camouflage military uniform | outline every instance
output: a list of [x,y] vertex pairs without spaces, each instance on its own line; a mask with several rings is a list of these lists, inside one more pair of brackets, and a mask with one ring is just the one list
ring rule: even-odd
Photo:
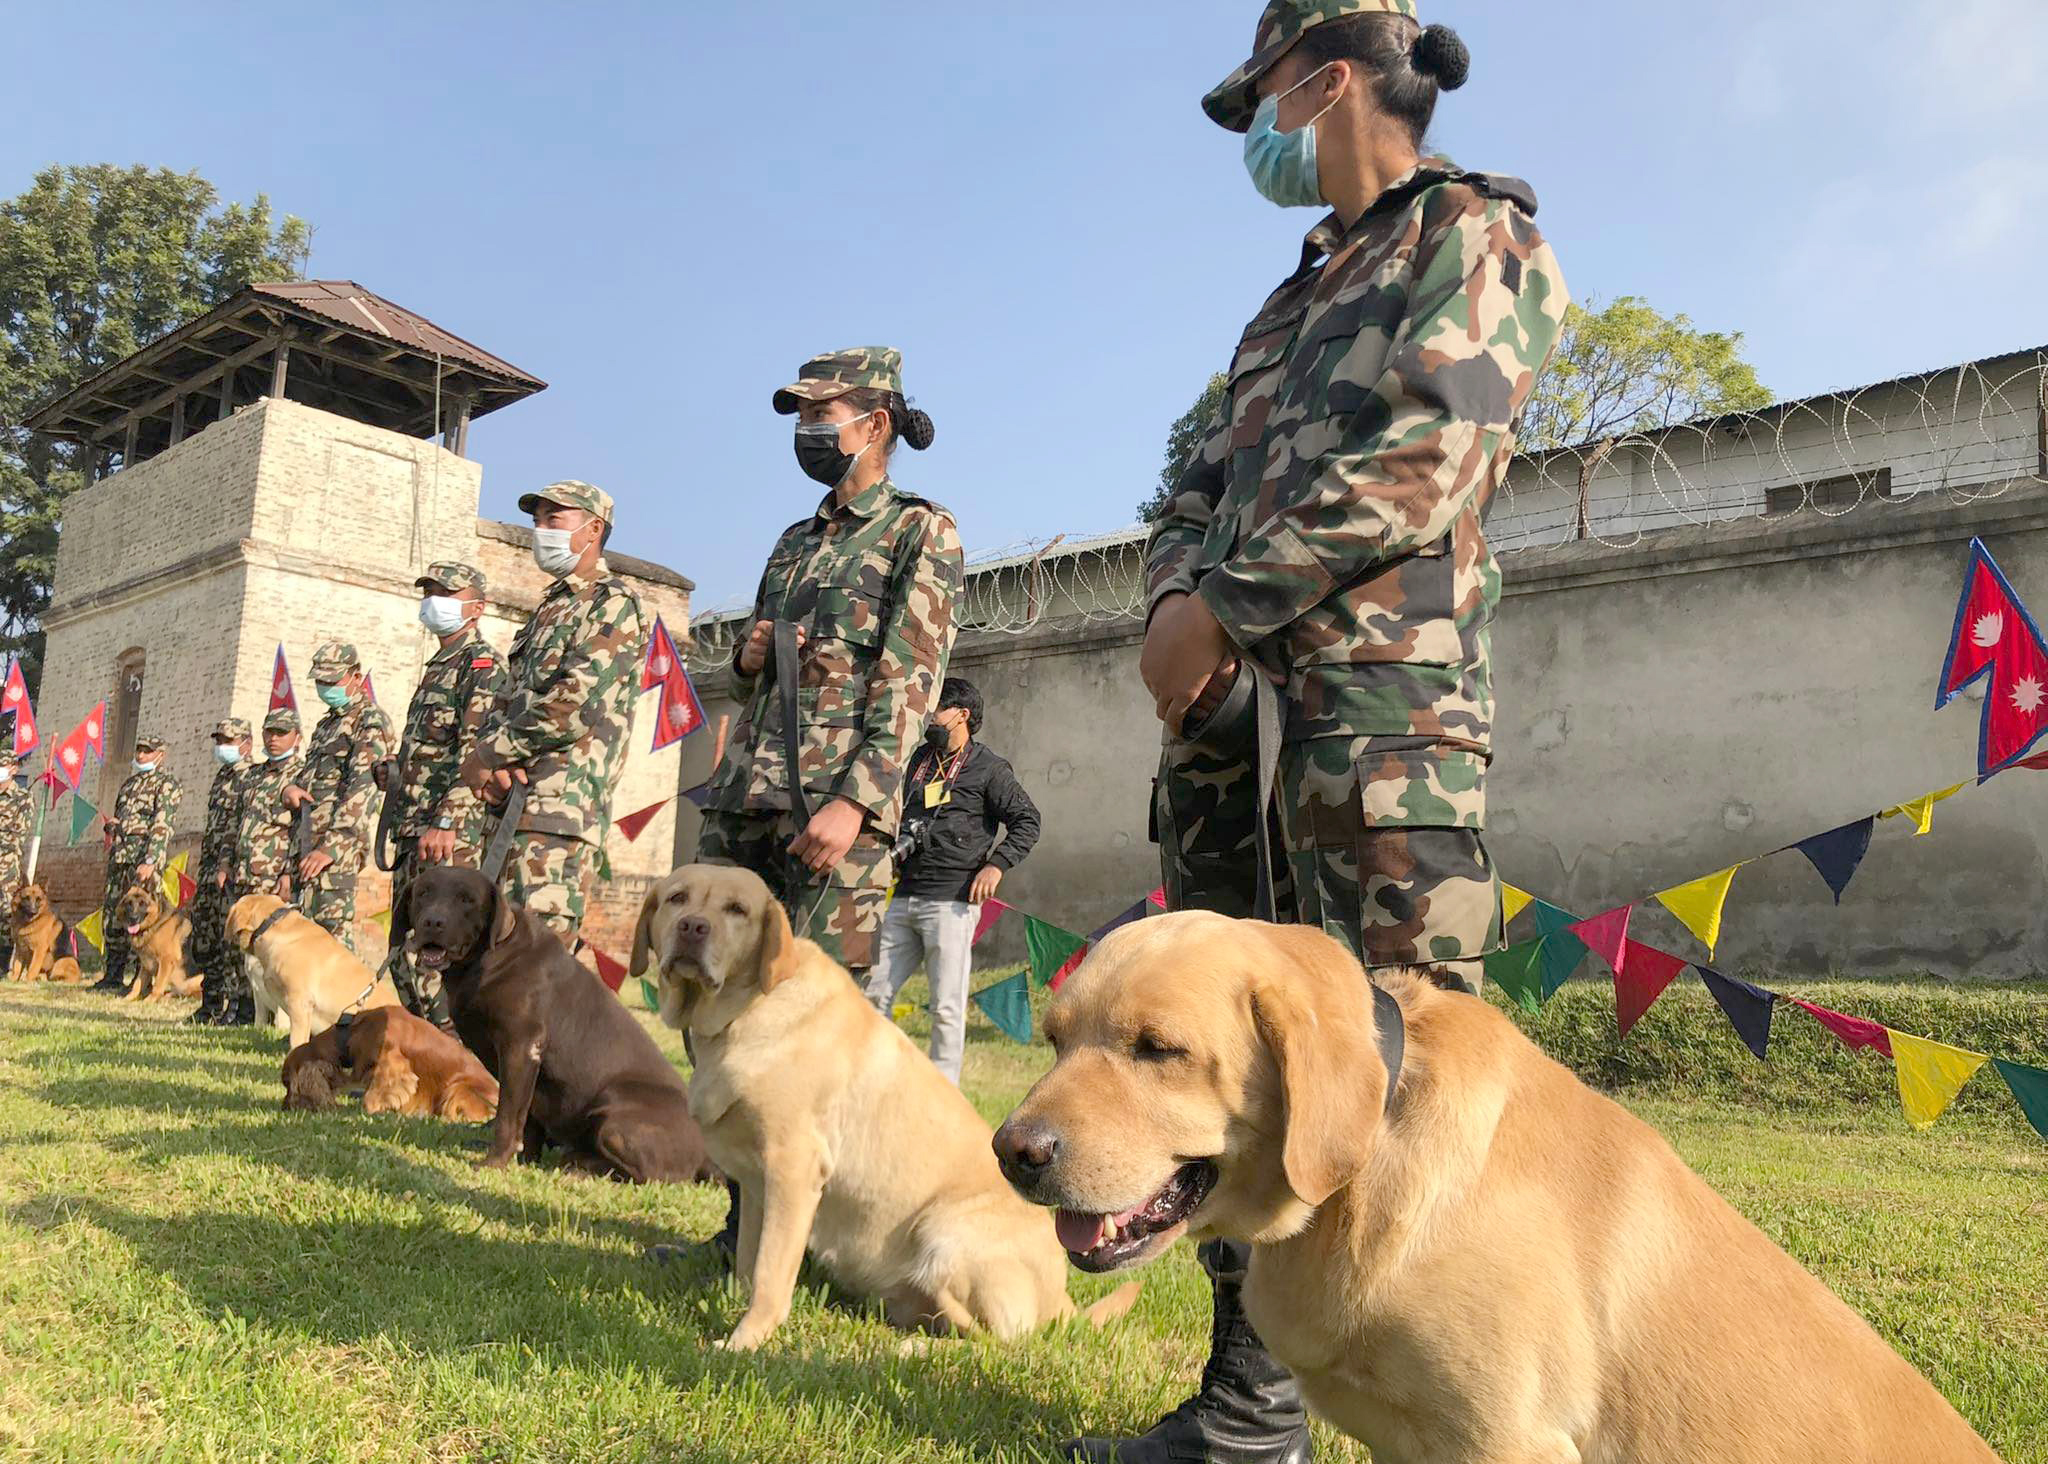
[[108,859],[103,908],[105,982],[110,985],[123,980],[131,951],[128,933],[114,915],[114,906],[136,881],[139,867],[149,864],[160,877],[165,866],[172,829],[181,794],[178,783],[161,767],[162,741],[146,737],[137,741],[138,753],[155,752],[159,761],[148,770],[131,774],[119,788],[109,820],[113,840]]
[[[233,864],[242,811],[242,792],[252,770],[247,760],[219,766],[209,788],[206,822],[200,849],[196,891],[191,906],[191,954],[201,976],[201,1012],[224,1009],[236,994],[240,975],[239,957],[225,938],[225,915],[230,902],[226,880]],[[215,728],[216,745],[227,745],[252,736],[248,722],[230,717]]]
[[[480,864],[487,831],[487,812],[479,799],[458,781],[458,774],[493,705],[503,679],[502,662],[493,648],[473,627],[437,651],[427,664],[408,708],[394,785],[386,789],[393,838],[392,883],[394,898],[419,873],[419,837],[429,830],[448,830],[457,834],[453,864],[474,869]],[[442,1010],[440,973],[419,970],[407,957],[402,944],[394,943],[387,963],[395,984],[410,1010],[438,1021]],[[485,590],[484,576],[469,565],[438,563],[417,583],[424,588]]]
[[[613,794],[624,768],[647,628],[642,608],[631,588],[599,558],[590,578],[572,574],[555,580],[513,642],[493,706],[463,767],[462,782],[474,792],[490,772],[520,768],[528,779],[525,805],[500,883],[508,899],[530,909],[573,948],[599,874]],[[586,510],[609,524],[614,510],[609,496],[588,484],[566,481],[520,499],[521,510],[531,513],[540,499]]]
[[[298,784],[306,766],[302,748],[295,746],[291,751],[249,767],[242,785],[238,825],[230,861],[229,904],[256,892],[292,898],[296,887],[297,831],[301,818],[284,800],[285,789]],[[270,713],[263,724],[266,731],[299,731],[297,714],[283,709]]]
[[[392,755],[392,731],[389,717],[360,693],[341,708],[329,708],[316,726],[306,749],[303,786],[310,795],[308,844],[312,851],[324,851],[334,862],[299,892],[299,903],[306,914],[354,951],[357,881],[368,857],[378,793],[371,770]],[[335,685],[360,665],[353,647],[331,641],[316,650],[313,669],[316,681]]]
[[[1500,576],[1479,521],[1511,458],[1519,415],[1556,345],[1568,297],[1554,257],[1530,221],[1536,203],[1524,183],[1465,172],[1436,156],[1390,186],[1349,231],[1333,215],[1309,234],[1300,265],[1246,328],[1230,372],[1229,396],[1150,536],[1149,603],[1173,593],[1198,593],[1245,658],[1287,680],[1277,799],[1295,917],[1343,940],[1368,965],[1453,962],[1450,976],[1476,991],[1480,957],[1497,937],[1498,890],[1481,838],[1492,716],[1488,647]],[[1247,914],[1252,896],[1253,777],[1244,763],[1168,737],[1154,804],[1170,902]]]
[[[792,807],[785,735],[772,658],[757,678],[748,678],[734,662],[734,694],[745,710],[713,782],[697,853],[701,860],[739,865],[761,875],[788,911],[799,934],[817,942],[853,972],[872,967],[892,873],[889,850],[900,819],[905,768],[930,713],[956,635],[955,602],[962,584],[963,558],[955,522],[945,508],[899,490],[886,476],[844,505],[829,492],[815,513],[786,529],[770,556],[755,601],[753,620],[792,621],[805,632],[798,677],[799,775],[815,812],[836,797],[861,807],[865,822],[844,862],[824,875],[815,874],[787,852],[802,829]],[[900,392],[900,359],[894,351],[870,349],[818,358],[803,368],[803,379],[777,396],[778,410],[795,411],[795,397],[824,400],[858,387]]]

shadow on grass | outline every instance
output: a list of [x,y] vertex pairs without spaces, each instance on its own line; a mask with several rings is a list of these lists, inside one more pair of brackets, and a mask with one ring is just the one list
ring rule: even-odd
[[[379,1339],[443,1358],[494,1347],[525,1348],[596,1375],[630,1362],[685,1393],[703,1383],[721,1391],[744,1383],[827,1410],[877,1414],[906,1435],[977,1452],[1015,1449],[1034,1433],[1049,1444],[1072,1419],[1081,1399],[1047,1401],[1018,1391],[1001,1371],[1001,1351],[959,1343],[945,1360],[943,1385],[919,1385],[929,1366],[920,1359],[897,1359],[887,1338],[865,1359],[833,1358],[771,1346],[753,1357],[724,1354],[710,1345],[737,1316],[739,1300],[725,1290],[690,1291],[684,1283],[704,1270],[664,1268],[556,1238],[498,1239],[446,1227],[423,1215],[418,1226],[348,1220],[296,1223],[271,1216],[218,1211],[159,1218],[91,1199],[45,1195],[11,1208],[9,1220],[39,1230],[82,1219],[126,1241],[141,1266],[171,1281],[204,1313],[226,1311],[283,1332],[346,1347]],[[693,1445],[692,1458],[750,1458]],[[962,1389],[974,1398],[973,1409],[961,1409]]]

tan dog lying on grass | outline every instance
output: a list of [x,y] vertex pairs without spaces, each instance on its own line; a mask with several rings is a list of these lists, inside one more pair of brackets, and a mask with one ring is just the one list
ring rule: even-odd
[[[1493,1006],[1404,972],[1382,975],[1399,1015],[1377,1002],[1351,953],[1318,931],[1180,913],[1131,926],[1106,939],[1056,996],[1045,1021],[1058,1061],[1005,1122],[995,1140],[1006,1173],[1025,1197],[1059,1210],[1060,1235],[1080,1267],[1105,1272],[1145,1262],[1182,1233],[1253,1242],[1243,1301],[1251,1322],[1318,1412],[1370,1446],[1376,1464],[1990,1464],[1996,1457],[1938,1392],[1846,1306],[1694,1175],[1654,1130],[1544,1056]],[[1404,1034],[1393,1091],[1384,1039]]]
[[285,1110],[323,1111],[344,1091],[362,1091],[365,1114],[389,1112],[473,1124],[490,1122],[496,1111],[500,1086],[480,1061],[455,1037],[399,1006],[373,1008],[343,1025],[337,1023],[288,1053],[282,1071]]
[[183,911],[172,908],[160,888],[148,882],[131,886],[115,904],[114,919],[128,934],[136,963],[136,976],[123,1000],[134,1002],[146,999],[160,1002],[175,996],[194,999],[201,993],[199,974],[188,970],[184,948],[191,929],[191,920]]
[[239,898],[227,913],[226,932],[229,942],[243,954],[254,997],[258,1027],[275,1022],[288,1030],[290,1048],[297,1048],[335,1024],[341,1014],[402,1005],[389,978],[370,970],[327,930],[274,895],[258,893]]
[[27,982],[47,981],[73,984],[81,980],[81,971],[71,950],[59,950],[66,932],[63,921],[56,915],[42,886],[22,883],[11,892],[9,915],[12,950],[8,974],[11,980]]
[[[724,1346],[756,1349],[786,1320],[806,1247],[847,1288],[880,1300],[892,1325],[907,1329],[990,1333],[1007,1340],[1075,1314],[1051,1216],[1021,1201],[1005,1184],[990,1148],[990,1130],[971,1104],[816,945],[793,937],[787,916],[758,877],[741,869],[693,865],[673,872],[649,891],[640,917],[631,969],[656,972],[662,1020],[687,1034],[694,1065],[689,1098],[713,1159],[741,1188],[741,1237],[735,1273],[751,1288],[750,1306]],[[1128,1309],[1137,1290],[1129,1285],[1081,1313],[1099,1326]]]

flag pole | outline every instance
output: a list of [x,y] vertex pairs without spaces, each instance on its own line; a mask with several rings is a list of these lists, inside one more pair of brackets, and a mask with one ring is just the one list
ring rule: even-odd
[[35,799],[37,812],[35,823],[26,861],[25,883],[33,884],[35,880],[43,837],[45,820],[49,804],[47,800],[39,797]]

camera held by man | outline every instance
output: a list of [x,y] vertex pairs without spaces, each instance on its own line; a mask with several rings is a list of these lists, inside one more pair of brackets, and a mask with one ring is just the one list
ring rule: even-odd
[[911,759],[906,775],[903,819],[895,848],[897,887],[882,929],[877,963],[866,987],[870,1001],[887,1014],[897,993],[922,962],[931,986],[933,1063],[957,1083],[960,1079],[973,940],[983,904],[995,895],[1006,872],[1024,859],[1039,838],[1039,812],[1007,761],[977,740],[982,724],[982,698],[973,684],[956,677],[946,678],[922,745]]

